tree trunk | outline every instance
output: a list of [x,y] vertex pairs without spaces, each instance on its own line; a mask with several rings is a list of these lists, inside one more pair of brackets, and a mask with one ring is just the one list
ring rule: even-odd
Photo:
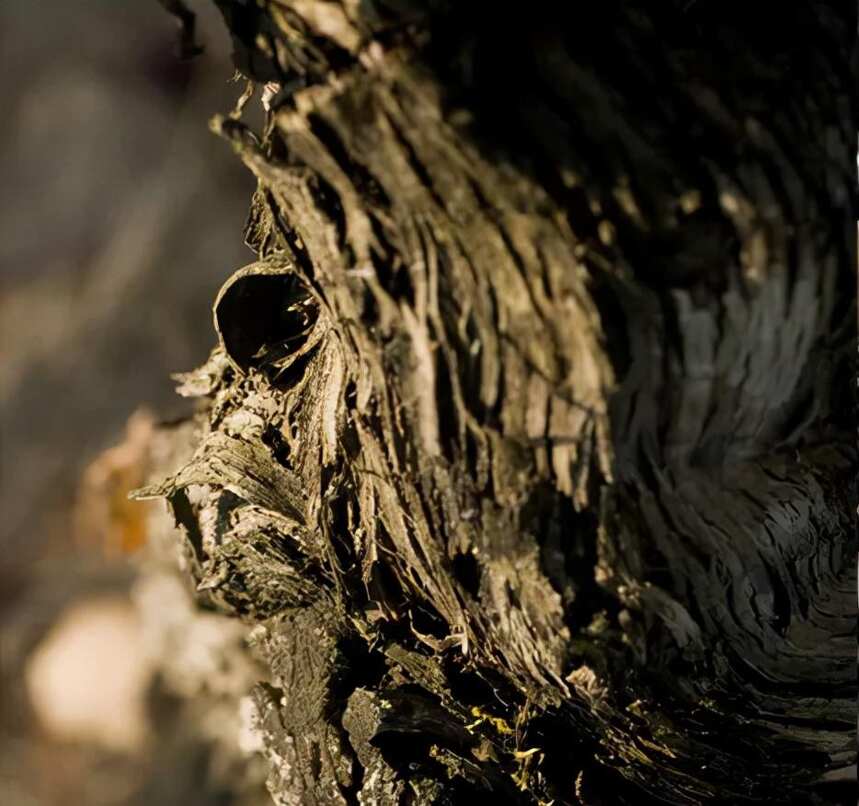
[[213,309],[219,343],[207,365],[183,377],[182,393],[205,397],[196,456],[182,471],[140,494],[166,496],[187,539],[188,566],[204,601],[259,625],[254,634],[273,676],[255,695],[271,769],[270,790],[278,804],[521,803],[830,803],[819,777],[855,761],[854,526],[853,352],[855,345],[855,8],[810,0],[782,4],[693,2],[487,4],[409,0],[216,0],[233,35],[237,68],[265,89],[266,129],[254,134],[237,111],[212,123],[259,180],[245,235],[258,260],[229,278]]

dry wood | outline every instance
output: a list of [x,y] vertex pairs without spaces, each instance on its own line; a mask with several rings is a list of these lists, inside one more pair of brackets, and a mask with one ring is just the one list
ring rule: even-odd
[[245,236],[259,258],[227,281],[214,306],[219,343],[206,366],[183,377],[183,393],[206,397],[196,455],[183,471],[141,494],[166,496],[188,538],[190,565],[205,599],[255,622],[276,685],[260,687],[257,702],[271,768],[270,788],[277,804],[459,803],[484,796],[497,803],[809,803],[820,774],[855,760],[854,540],[851,495],[856,472],[850,361],[855,343],[855,106],[850,65],[856,10],[809,0],[774,7],[707,3],[497,4],[280,0],[219,0],[245,76],[267,86],[268,126],[256,134],[234,116],[212,122],[259,181]]

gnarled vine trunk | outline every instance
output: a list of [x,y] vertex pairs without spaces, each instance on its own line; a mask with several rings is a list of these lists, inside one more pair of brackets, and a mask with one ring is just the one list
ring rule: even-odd
[[268,125],[253,133],[237,111],[212,123],[259,180],[245,236],[258,259],[229,278],[214,306],[219,343],[206,366],[183,377],[182,393],[204,397],[196,455],[183,470],[141,494],[167,497],[187,540],[187,564],[205,600],[259,625],[254,635],[273,677],[255,693],[274,799],[280,804],[515,803],[809,803],[822,773],[852,763],[855,694],[853,489],[856,467],[851,380],[855,330],[855,8],[810,0],[778,5],[700,2],[487,4],[409,0],[217,0],[234,39],[237,68],[264,89]]

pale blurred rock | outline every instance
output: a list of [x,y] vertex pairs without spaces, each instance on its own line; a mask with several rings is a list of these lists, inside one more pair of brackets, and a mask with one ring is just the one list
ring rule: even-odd
[[123,598],[113,596],[88,599],[71,606],[50,631],[31,657],[26,669],[26,685],[32,706],[42,726],[54,738],[67,741],[95,743],[112,750],[130,752],[138,750],[147,737],[148,728],[145,705],[145,695],[152,673],[152,667],[141,639],[141,623],[133,607]]

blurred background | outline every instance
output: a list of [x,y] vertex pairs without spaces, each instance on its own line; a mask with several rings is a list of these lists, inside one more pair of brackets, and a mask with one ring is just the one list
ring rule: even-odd
[[[202,363],[214,342],[209,306],[224,278],[251,258],[241,235],[254,180],[206,126],[211,115],[231,109],[243,86],[232,81],[229,39],[212,2],[196,2],[198,40],[206,50],[193,61],[180,61],[176,21],[154,0],[4,0],[0,5],[1,78],[5,112],[0,134],[0,350],[0,684],[0,802],[6,806],[249,803],[263,802],[259,771],[241,762],[245,783],[233,768],[239,743],[252,750],[253,736],[242,739],[235,705],[255,677],[245,658],[242,626],[212,615],[196,618],[170,558],[140,557],[146,518],[156,518],[167,546],[175,539],[163,514],[125,503],[128,489],[141,482],[147,442],[156,421],[180,419],[192,406],[175,395],[170,374]],[[171,672],[170,664],[194,630],[199,655]]]

